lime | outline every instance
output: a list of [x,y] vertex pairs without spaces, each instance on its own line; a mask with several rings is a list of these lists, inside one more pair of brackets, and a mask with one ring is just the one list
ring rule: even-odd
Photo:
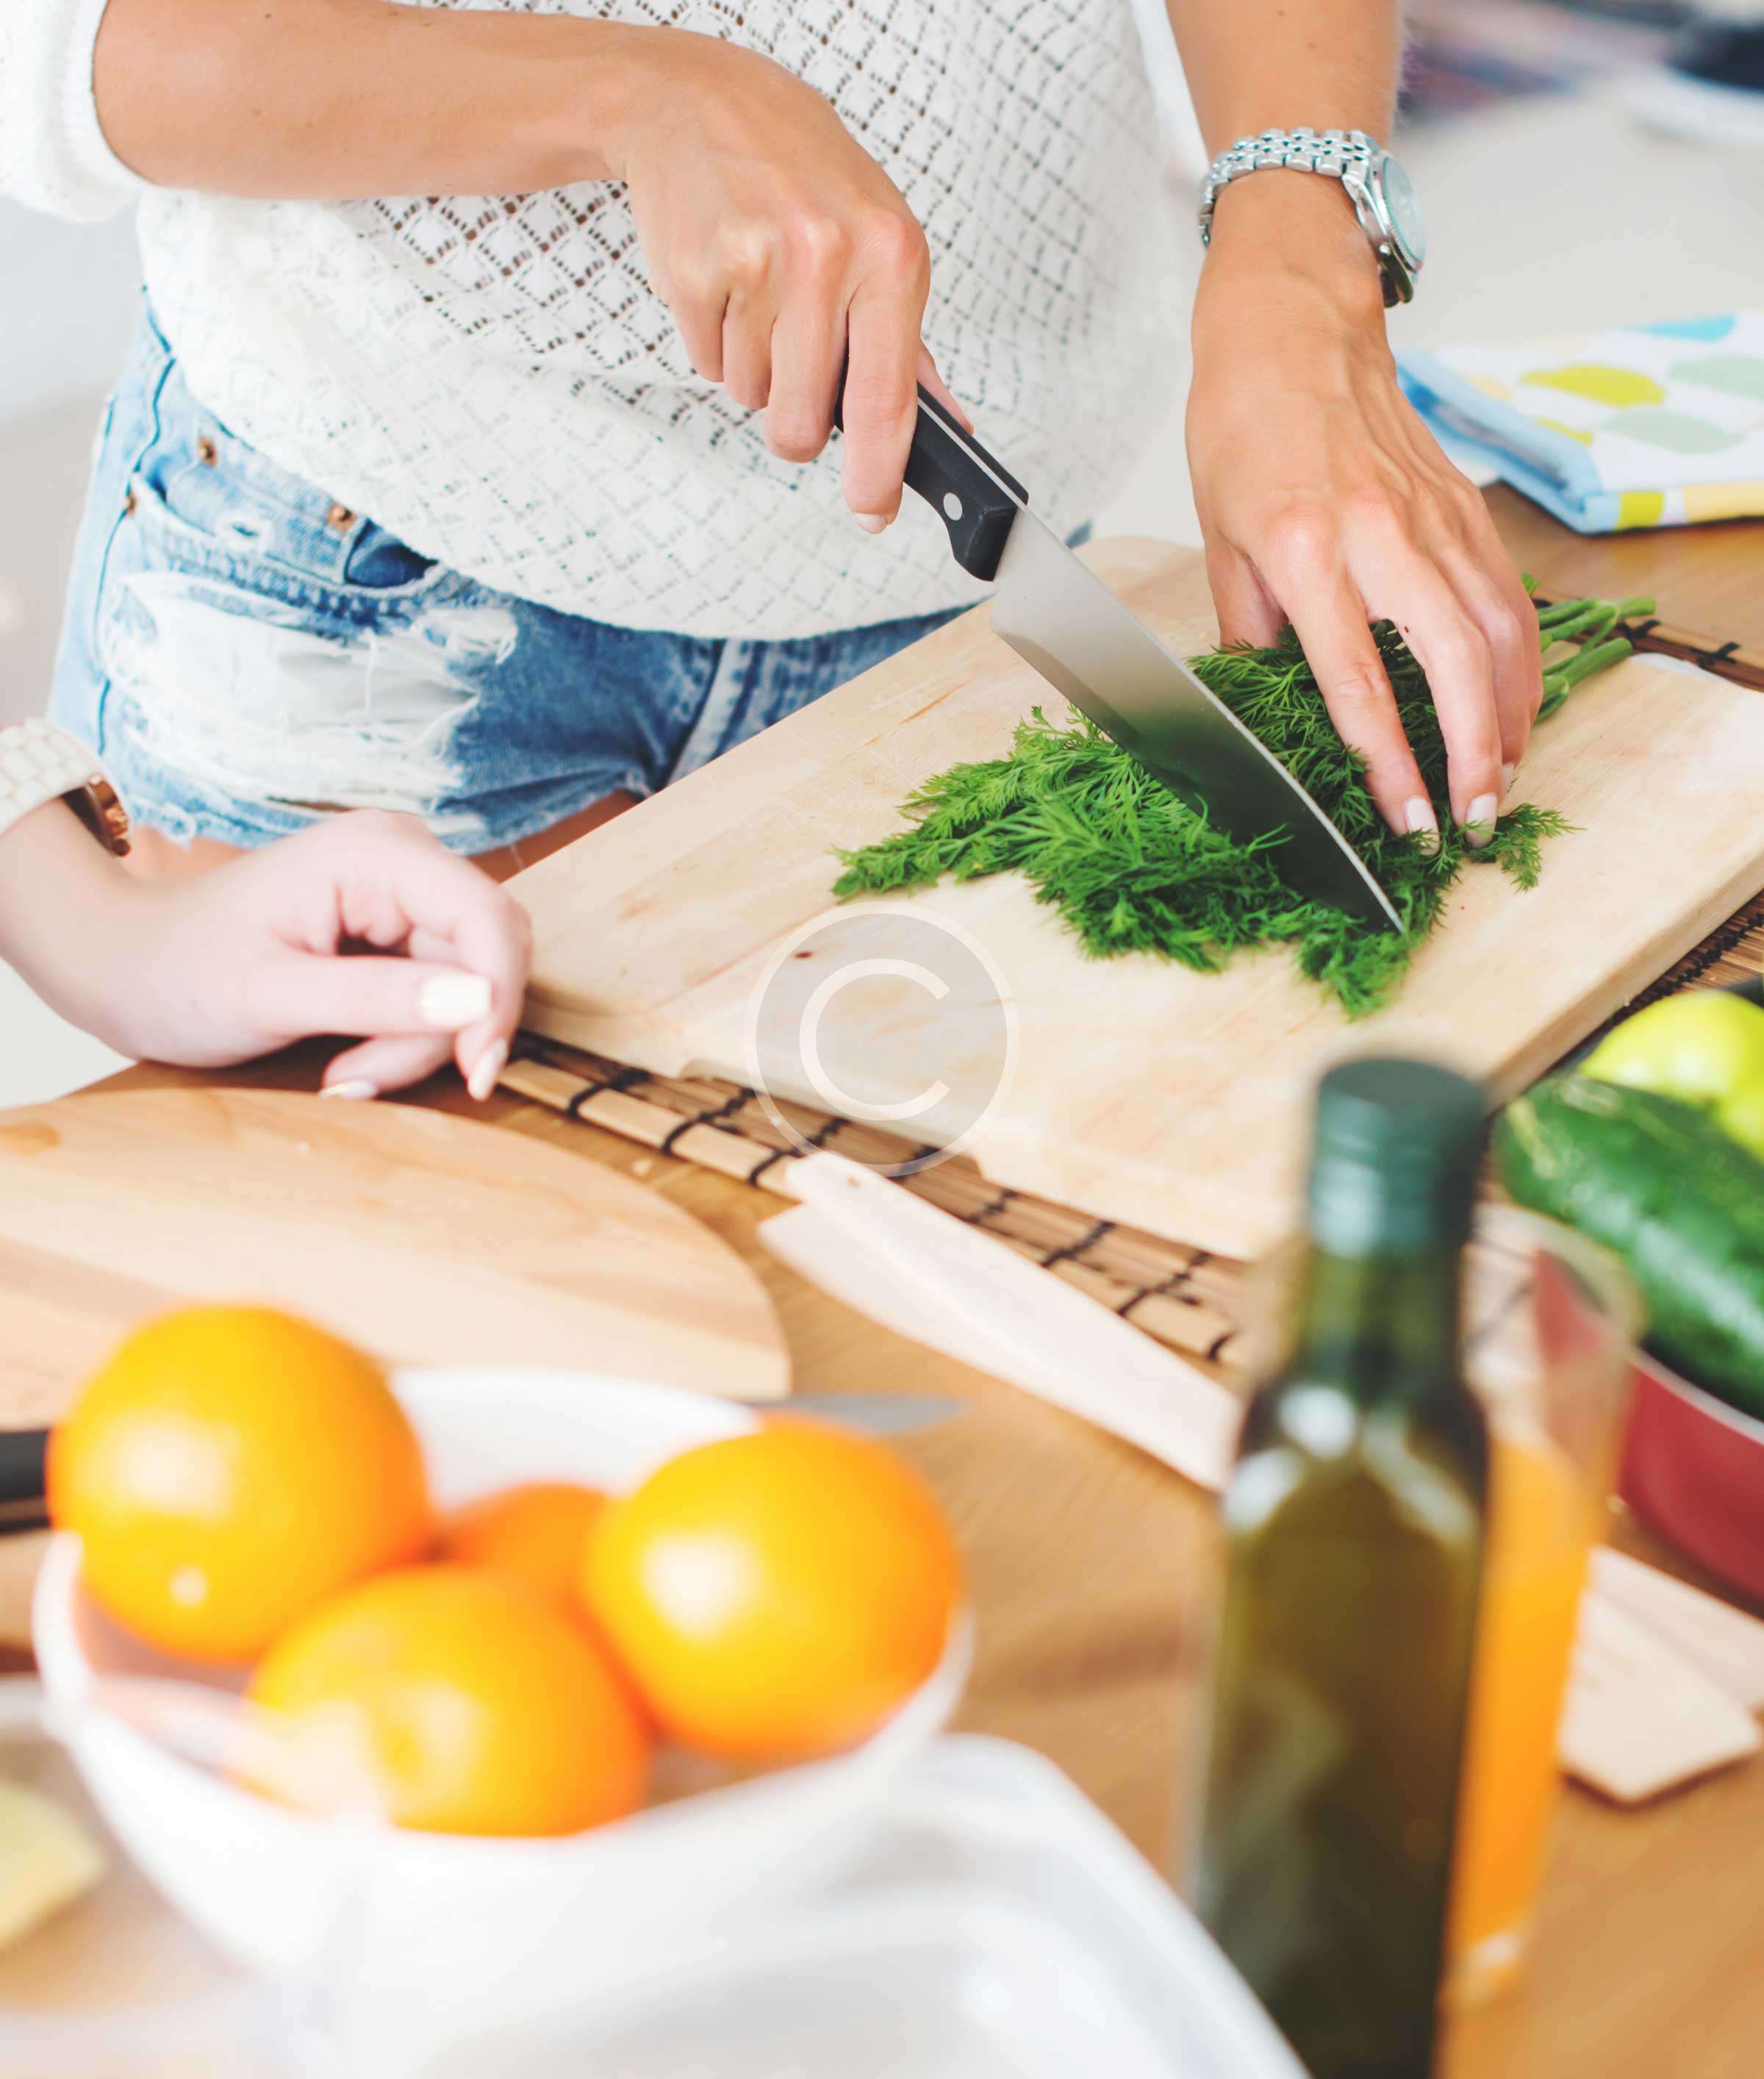
[[1713,1119],[1728,1136],[1764,1160],[1764,1081],[1755,1081],[1733,1094],[1716,1108]]
[[1744,1093],[1758,1090],[1762,1095],[1751,1115],[1764,1124],[1764,1009],[1725,991],[1704,989],[1675,995],[1651,1005],[1623,1023],[1603,1040],[1585,1064],[1582,1073],[1591,1077],[1650,1091],[1704,1109],[1727,1105]]

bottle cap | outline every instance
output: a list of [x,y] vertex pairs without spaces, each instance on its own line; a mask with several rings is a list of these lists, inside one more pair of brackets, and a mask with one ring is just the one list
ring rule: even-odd
[[1308,1201],[1309,1224],[1315,1244],[1335,1253],[1412,1253],[1461,1244],[1468,1235],[1482,1141],[1484,1102],[1479,1086],[1462,1076],[1430,1063],[1395,1057],[1368,1057],[1342,1065],[1324,1076],[1318,1092]]

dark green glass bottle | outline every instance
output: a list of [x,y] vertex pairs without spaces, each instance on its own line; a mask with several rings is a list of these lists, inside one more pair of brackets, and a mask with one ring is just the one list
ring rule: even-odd
[[1443,1069],[1412,1061],[1369,1059],[1336,1069],[1319,1087],[1307,1211],[1309,1241],[1290,1357],[1250,1404],[1224,1506],[1227,1557],[1196,1892],[1201,1914],[1316,2079],[1425,2079],[1432,2070],[1454,1821],[1486,1515],[1488,1446],[1482,1411],[1460,1374],[1459,1285],[1481,1149],[1482,1102],[1475,1086]]

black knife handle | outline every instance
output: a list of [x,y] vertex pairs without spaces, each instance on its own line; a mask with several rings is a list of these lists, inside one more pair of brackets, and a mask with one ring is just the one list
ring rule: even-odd
[[45,1499],[45,1458],[47,1433],[41,1429],[0,1430],[0,1534],[41,1528],[47,1521]]
[[[936,511],[945,524],[956,562],[970,575],[984,583],[994,579],[1015,512],[1029,500],[1024,487],[922,387],[918,386],[917,421],[905,471],[905,483]],[[835,424],[842,426],[842,377],[840,406],[835,410]]]

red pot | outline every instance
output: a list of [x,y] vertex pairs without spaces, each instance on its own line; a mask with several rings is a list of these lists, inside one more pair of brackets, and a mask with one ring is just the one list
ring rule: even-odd
[[1621,1495],[1645,1521],[1730,1586],[1764,1602],[1764,1421],[1747,1416],[1693,1385],[1648,1353],[1637,1353],[1632,1363],[1633,1396],[1619,1482]]

